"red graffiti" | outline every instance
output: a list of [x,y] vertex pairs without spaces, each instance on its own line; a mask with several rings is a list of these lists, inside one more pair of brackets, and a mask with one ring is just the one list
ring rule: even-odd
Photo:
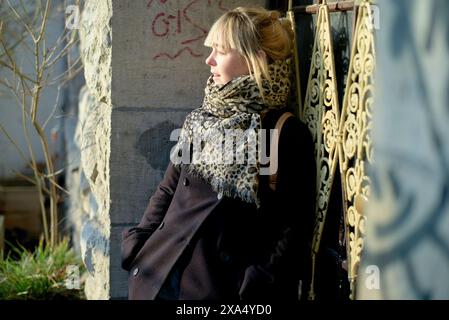
[[[203,54],[195,52],[190,46],[205,38],[208,32],[208,28],[201,25],[188,14],[193,10],[192,6],[197,5],[203,0],[192,0],[183,9],[178,9],[174,12],[168,12],[170,8],[166,8],[162,5],[166,4],[169,0],[149,0],[147,4],[147,8],[151,13],[152,17],[151,26],[151,34],[157,38],[175,38],[175,42],[178,43],[178,48],[174,47],[171,51],[176,53],[160,52],[153,56],[153,60],[164,57],[166,57],[171,60],[178,58],[183,52],[187,52],[193,57],[202,57]],[[158,1],[160,5],[157,10],[152,10],[152,5],[154,1]],[[227,9],[223,7],[223,0],[218,1],[218,7],[220,10],[227,11]],[[207,0],[206,4],[207,8],[212,8],[212,0]]]
[[[176,32],[179,33],[181,32],[180,15],[179,9],[178,12],[177,16],[171,15],[166,15],[165,13],[161,12],[157,14],[152,23],[152,29],[153,35],[160,37],[166,36],[169,33],[170,29],[170,19],[176,19],[177,21],[177,28]],[[162,27],[163,31],[164,32],[160,32],[161,28],[161,23],[163,23]]]
[[160,53],[154,56],[153,59],[155,60],[161,57],[165,57],[164,56],[170,59],[171,60],[173,60],[177,58],[181,55],[182,52],[187,51],[194,57],[200,57],[204,55],[200,54],[197,54],[193,52],[191,48],[187,47],[185,47],[177,52],[175,55],[171,55],[167,53]]

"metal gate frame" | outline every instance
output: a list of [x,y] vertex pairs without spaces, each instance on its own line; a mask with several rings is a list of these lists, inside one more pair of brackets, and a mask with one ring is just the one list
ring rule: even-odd
[[[295,13],[306,14],[318,14],[315,37],[306,94],[304,104],[301,99],[299,66],[300,56],[295,38],[296,49],[294,50],[298,111],[301,119],[308,125],[315,143],[315,156],[317,164],[317,185],[316,214],[312,245],[312,271],[310,288],[308,294],[309,299],[315,299],[315,281],[316,259],[319,250],[333,182],[337,165],[340,169],[345,236],[344,242],[346,247],[348,260],[347,265],[351,299],[356,299],[357,275],[363,249],[366,219],[363,213],[370,195],[370,181],[366,168],[373,163],[373,151],[371,139],[372,117],[372,107],[374,99],[374,82],[375,56],[372,0],[361,0],[360,5],[354,5],[354,1],[341,1],[327,4],[327,0],[317,1],[315,5],[293,7],[292,0],[288,1],[287,17],[292,23],[294,31],[296,31]],[[329,12],[354,10],[354,31],[346,87],[341,110],[338,104],[337,87]]]

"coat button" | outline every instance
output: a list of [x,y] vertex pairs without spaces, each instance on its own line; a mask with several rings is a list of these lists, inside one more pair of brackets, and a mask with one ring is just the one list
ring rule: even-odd
[[225,263],[230,263],[231,261],[231,257],[228,253],[224,252],[221,252],[220,255],[221,260]]
[[165,223],[163,222],[162,221],[158,228],[160,230],[163,228]]
[[184,178],[183,183],[184,186],[188,186],[189,184],[189,180],[186,178]]
[[137,276],[138,272],[139,272],[139,268],[137,266],[133,271],[133,276]]

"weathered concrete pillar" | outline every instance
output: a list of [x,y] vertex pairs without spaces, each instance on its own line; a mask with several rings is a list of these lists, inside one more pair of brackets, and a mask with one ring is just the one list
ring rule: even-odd
[[85,66],[84,71],[86,82],[86,88],[80,93],[80,111],[79,120],[82,125],[79,140],[81,155],[81,167],[88,184],[84,185],[81,207],[85,213],[83,217],[81,235],[81,246],[83,259],[89,272],[89,276],[86,282],[86,295],[88,299],[108,299],[110,295],[110,279],[109,275],[110,261],[110,235],[111,231],[110,210],[110,156],[111,134],[111,86],[112,72],[111,67],[112,55],[112,0],[95,1],[86,1],[82,16],[80,32],[81,42],[81,55]]
[[241,5],[249,6],[253,5],[266,6],[265,0],[237,1],[145,0],[87,0],[83,14],[81,38],[87,88],[81,98],[85,103],[82,109],[89,113],[82,135],[81,162],[90,187],[86,189],[85,203],[88,214],[83,226],[81,240],[84,260],[89,270],[86,291],[88,299],[127,298],[127,274],[120,267],[120,243],[122,230],[138,223],[150,197],[162,177],[169,159],[169,152],[173,144],[169,139],[172,130],[180,127],[187,113],[201,104],[205,83],[210,71],[204,62],[209,50],[202,45],[211,23],[226,10]]
[[376,41],[378,54],[375,102],[373,108],[374,167],[372,173],[372,199],[367,214],[366,246],[359,272],[358,299],[449,299],[449,291],[449,108],[449,70],[446,63],[449,58],[449,3],[444,0],[421,1],[399,0],[393,1],[381,0],[379,4],[380,23]]

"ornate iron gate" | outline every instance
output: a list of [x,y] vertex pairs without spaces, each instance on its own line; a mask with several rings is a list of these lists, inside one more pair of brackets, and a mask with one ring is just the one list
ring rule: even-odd
[[[315,299],[315,281],[316,260],[319,250],[330,199],[332,186],[338,165],[340,172],[344,222],[345,245],[347,252],[347,269],[351,292],[349,297],[355,300],[357,275],[364,243],[365,221],[363,209],[370,195],[370,182],[367,172],[367,166],[373,161],[370,134],[371,126],[371,110],[374,94],[374,80],[375,56],[372,2],[368,0],[361,0],[360,5],[355,7],[353,1],[345,1],[327,4],[326,0],[320,1],[315,5],[300,8],[292,6],[292,0],[289,0],[287,15],[295,27],[295,12],[304,11],[311,13],[318,12],[317,23],[310,68],[304,104],[297,84],[298,100],[298,115],[308,126],[315,142],[315,156],[317,164],[317,182],[316,217],[312,247],[312,271],[310,289],[308,293],[309,299]],[[329,11],[348,10],[353,9],[356,17],[346,86],[342,107],[339,106],[337,95],[337,83]],[[302,53],[295,50],[296,77],[299,85],[299,58]]]

